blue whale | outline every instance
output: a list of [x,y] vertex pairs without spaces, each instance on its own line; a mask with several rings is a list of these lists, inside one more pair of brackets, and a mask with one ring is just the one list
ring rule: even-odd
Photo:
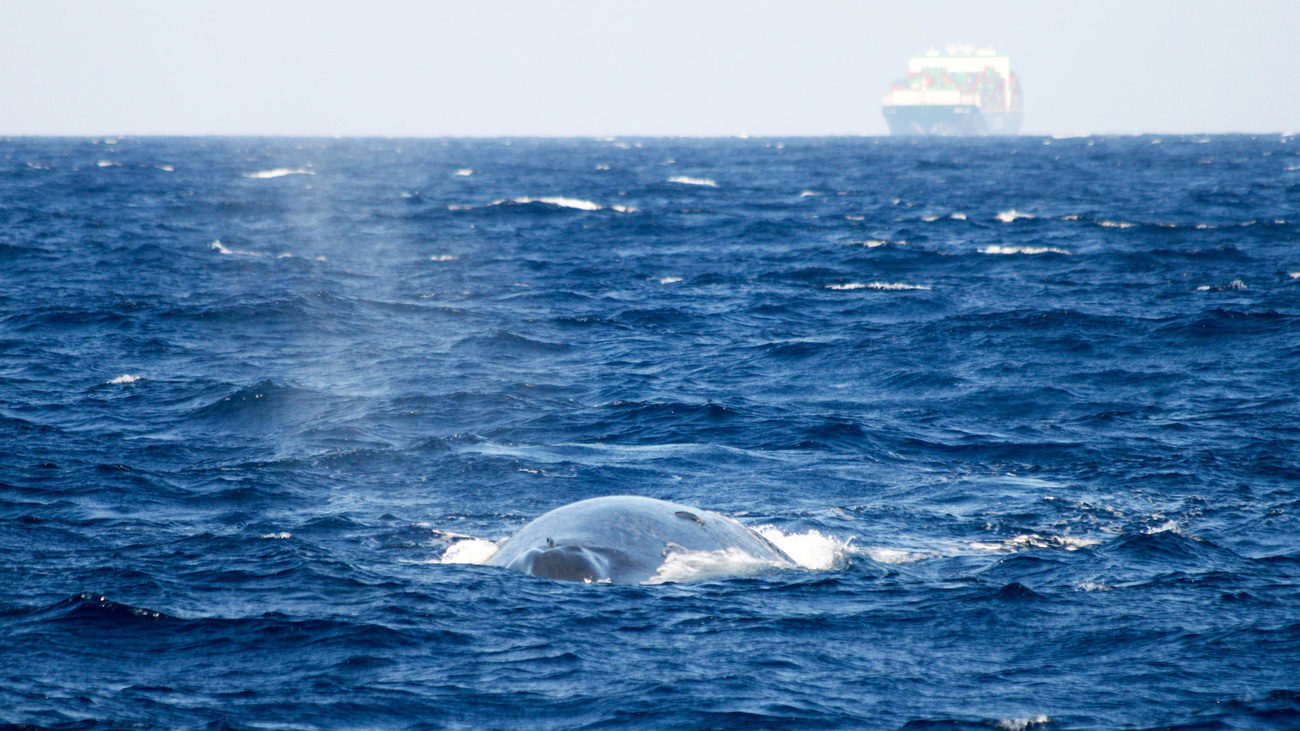
[[642,583],[653,578],[668,557],[677,552],[739,551],[744,556],[775,567],[795,567],[795,561],[768,540],[733,519],[720,514],[662,500],[633,496],[612,496],[584,500],[555,509],[535,519],[502,544],[487,563],[551,579],[589,582]]

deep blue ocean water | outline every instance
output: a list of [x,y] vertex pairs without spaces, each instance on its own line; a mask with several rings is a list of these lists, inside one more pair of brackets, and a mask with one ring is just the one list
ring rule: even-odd
[[[1300,728],[1300,139],[1282,136],[970,139],[620,139],[616,140],[16,139],[0,140],[0,724],[61,729],[579,729],[1225,729]],[[612,493],[654,496],[728,514],[773,536],[805,565],[796,571],[706,572],[667,583],[627,586],[557,582],[446,557],[486,550],[534,517],[575,500]]]

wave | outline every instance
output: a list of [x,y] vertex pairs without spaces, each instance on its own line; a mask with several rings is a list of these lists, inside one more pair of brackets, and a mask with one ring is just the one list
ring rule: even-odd
[[492,201],[485,206],[452,204],[447,206],[448,210],[456,211],[473,210],[488,207],[539,204],[563,208],[585,211],[592,211],[611,210],[622,213],[630,213],[638,211],[633,207],[616,204],[607,206],[589,200],[559,196],[543,196],[541,197],[518,197],[510,199],[500,199]]
[[305,168],[277,168],[242,174],[243,177],[251,179],[270,179],[293,175],[315,175],[315,171]]
[[107,382],[110,384],[130,384],[141,380],[145,380],[144,376],[124,374]]
[[570,208],[588,211],[595,211],[602,210],[606,207],[588,200],[556,196],[547,196],[538,198],[521,197],[513,199],[513,203],[524,204],[536,202],[544,203],[560,207]]
[[977,550],[995,552],[1000,551],[1015,552],[1033,549],[1059,549],[1069,551],[1074,551],[1087,547],[1101,544],[1102,540],[1090,538],[1081,538],[1064,535],[1046,535],[1039,533],[1026,533],[1003,540],[990,542],[982,541],[970,542],[970,547]]
[[667,550],[664,562],[653,577],[643,583],[652,585],[670,583],[694,583],[767,574],[785,569],[787,565],[783,562],[763,559],[736,548],[730,548],[716,551]]
[[448,547],[439,561],[443,564],[457,564],[484,565],[495,555],[500,545],[490,540],[468,537],[453,543]]
[[1218,292],[1222,291],[1245,290],[1249,288],[1243,281],[1238,279],[1231,282],[1225,285],[1202,285],[1197,287],[1197,291],[1214,291]]
[[[208,248],[214,250],[223,255],[231,255],[255,257],[271,257],[277,259],[295,259],[295,255],[287,252],[283,252],[273,255],[268,253],[239,249],[233,249],[224,245],[219,238],[210,243]],[[327,261],[325,256],[309,257],[310,260],[322,262]]]
[[112,601],[107,596],[96,593],[82,592],[35,611],[34,617],[50,621],[62,622],[102,627],[106,625],[121,628],[166,622],[178,622],[177,618],[155,610]]
[[209,248],[215,250],[219,253],[225,255],[236,255],[260,257],[267,255],[261,252],[233,249],[227,247],[218,239],[209,244]]
[[1070,251],[1054,247],[1011,246],[995,245],[992,245],[979,249],[979,253],[1004,255],[1017,254],[1033,255],[1047,253],[1052,253],[1066,255],[1073,255]]
[[771,525],[755,527],[755,531],[781,549],[800,566],[807,569],[821,571],[828,570],[843,565],[847,557],[858,552],[852,545],[852,539],[841,539],[826,535],[815,529],[799,533],[786,533]]
[[707,178],[701,178],[686,176],[673,176],[668,179],[668,182],[687,185],[710,187],[718,187],[717,181]]
[[996,215],[996,219],[1004,223],[1010,223],[1018,219],[1034,219],[1035,215],[1020,212],[1014,209],[1011,209],[1007,211],[1000,212]]
[[855,283],[825,285],[823,288],[833,290],[849,290],[866,289],[892,291],[921,290],[930,290],[932,287],[925,285],[915,285],[900,283],[872,282],[867,283]]
[[862,246],[868,248],[877,248],[887,246],[907,246],[908,242],[903,240],[869,239],[867,240],[855,240],[844,242],[851,245]]

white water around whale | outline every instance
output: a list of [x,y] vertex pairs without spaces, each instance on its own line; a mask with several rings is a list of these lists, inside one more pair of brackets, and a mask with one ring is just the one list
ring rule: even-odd
[[[761,573],[781,568],[781,564],[756,558],[737,548],[718,551],[673,551],[666,558],[664,564],[646,584],[688,583]],[[831,570],[841,566],[850,555],[870,555],[870,552],[853,547],[851,538],[842,539],[814,530],[786,533],[772,525],[754,526],[754,531],[781,549],[802,569],[817,571]],[[449,545],[439,560],[441,564],[486,565],[496,553],[500,544],[483,538],[465,537]]]

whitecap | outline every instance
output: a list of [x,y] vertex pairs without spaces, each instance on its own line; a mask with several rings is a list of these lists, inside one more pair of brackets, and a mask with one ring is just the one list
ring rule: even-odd
[[163,164],[155,166],[158,170],[169,172],[174,172],[175,170],[174,166],[167,164]]
[[967,216],[963,213],[958,212],[950,214],[949,218],[956,220],[967,220]]
[[986,542],[971,542],[970,546],[978,550],[987,551],[1008,551],[1013,552],[1030,549],[1047,548],[1061,549],[1071,551],[1102,543],[1097,539],[1079,538],[1068,536],[1042,535],[1035,533],[1018,535],[1002,541]]
[[1031,214],[1022,213],[1014,209],[1001,212],[997,214],[996,218],[1004,223],[1010,223],[1018,219],[1032,219],[1036,217]]
[[263,253],[231,249],[223,245],[219,239],[212,242],[208,247],[213,249],[224,255],[262,256],[265,255]]
[[998,728],[1004,729],[1007,731],[1023,731],[1031,726],[1046,724],[1050,722],[1050,718],[1046,715],[1040,715],[1032,717],[1002,719],[993,724]]
[[1102,221],[1098,224],[1103,227],[1112,228],[1118,228],[1125,229],[1134,227],[1138,225],[1138,224],[1127,222]]
[[1161,533],[1170,532],[1177,534],[1182,534],[1181,527],[1177,521],[1171,519],[1162,524],[1157,526],[1149,527],[1143,531],[1145,534],[1152,535]]
[[1300,279],[1300,271],[1296,271],[1298,272],[1289,272],[1288,274],[1290,278],[1296,279]]
[[[608,209],[622,213],[635,212],[635,208],[621,205],[605,206],[588,200],[558,196],[544,196],[542,197],[521,197],[515,198],[509,201],[518,204],[541,203],[578,210],[589,211],[596,211]],[[492,205],[498,205],[507,201],[499,200],[493,202]],[[454,211],[458,208],[448,207]]]
[[672,276],[668,276],[657,280],[662,284],[669,284],[681,282],[683,278]]
[[1248,288],[1246,284],[1241,280],[1234,280],[1226,285],[1218,286],[1202,285],[1197,287],[1197,291],[1219,291],[1240,290],[1244,290]]
[[933,222],[939,220],[939,216],[930,215],[932,216],[924,216],[920,219],[924,222]]
[[1052,247],[1030,247],[1008,246],[992,245],[987,247],[979,249],[979,253],[990,254],[1027,254],[1032,255],[1046,253],[1054,253],[1068,255],[1073,253],[1063,249]]
[[114,161],[106,160],[100,160],[95,164],[99,167],[109,167],[120,166],[122,164]]
[[588,211],[594,211],[601,210],[605,207],[591,201],[580,199],[555,196],[548,196],[539,198],[515,198],[514,202],[522,204],[534,202],[541,202],[556,206]]
[[925,285],[914,285],[902,283],[874,282],[866,283],[853,283],[834,285],[826,285],[825,289],[838,290],[846,290],[867,289],[887,291],[930,290],[932,287]]
[[314,171],[304,168],[278,168],[243,174],[243,177],[253,179],[270,179],[299,174],[310,175],[315,175]]
[[262,539],[285,540],[292,537],[291,533],[284,531],[279,532],[264,534],[257,536]]
[[443,564],[461,564],[484,565],[494,556],[498,548],[498,544],[489,540],[474,538],[456,541],[446,549],[439,562]]
[[144,376],[124,374],[107,382],[111,384],[130,384],[144,379]]
[[459,256],[447,254],[442,254],[438,255],[431,255],[428,260],[435,261],[450,261],[459,260]]
[[474,171],[470,168],[463,168],[458,170],[453,174],[456,176],[472,176]]
[[718,185],[714,180],[706,178],[700,178],[685,176],[674,176],[668,179],[668,182],[689,185],[712,187],[718,187]]
[[934,557],[938,554],[919,553],[885,548],[870,548],[862,550],[867,556],[878,563],[887,564],[897,564],[910,563]]
[[1075,587],[1080,591],[1089,592],[1099,592],[1112,591],[1113,587],[1104,583],[1092,582],[1082,582]]
[[805,190],[800,193],[800,197],[810,197],[823,195],[821,193],[811,190]]

